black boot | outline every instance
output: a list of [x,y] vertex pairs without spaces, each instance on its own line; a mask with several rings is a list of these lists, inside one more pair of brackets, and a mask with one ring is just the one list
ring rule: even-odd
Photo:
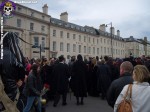
[[84,105],[83,98],[82,96],[81,99],[81,105]]
[[76,97],[77,101],[77,105],[81,104],[79,102],[79,97]]

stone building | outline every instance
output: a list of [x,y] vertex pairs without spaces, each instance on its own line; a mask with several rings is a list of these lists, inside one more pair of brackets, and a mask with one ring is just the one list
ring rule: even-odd
[[[70,58],[70,56],[76,56],[79,54],[84,55],[82,56],[86,58],[100,56],[98,57],[103,57],[106,55],[110,56],[114,58],[124,58],[124,57],[129,55],[129,51],[133,52],[136,56],[140,55],[145,53],[144,48],[142,44],[138,45],[134,45],[140,49],[140,51],[130,49],[124,46],[129,46],[129,41],[125,42],[125,40],[121,37],[120,36],[120,32],[118,29],[115,35],[115,29],[114,27],[110,28],[110,32],[106,32],[106,25],[104,24],[100,25],[99,29],[93,28],[95,27],[86,26],[82,26],[72,23],[68,21],[68,13],[64,12],[60,14],[60,19],[54,18],[49,15],[48,14],[48,7],[46,3],[43,7],[42,6],[43,12],[38,11],[19,4],[16,4],[16,8],[15,15],[13,18],[9,19],[4,19],[4,30],[9,31],[16,32],[21,38],[27,42],[33,44],[31,45],[30,45],[19,40],[19,42],[21,49],[26,57],[33,58],[47,57],[48,58],[53,57],[57,57],[63,54],[66,58]],[[145,48],[145,49],[149,50],[148,48],[149,44],[147,44],[147,48]],[[146,52],[150,54],[150,51]],[[40,51],[40,47],[41,45],[41,49]]]

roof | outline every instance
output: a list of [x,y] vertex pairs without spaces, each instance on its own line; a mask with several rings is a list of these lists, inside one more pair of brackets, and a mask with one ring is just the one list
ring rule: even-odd
[[112,34],[112,36],[111,33],[102,31],[103,30],[99,30],[101,36],[102,35],[106,37],[111,38],[112,37],[114,40],[125,41],[124,38],[121,37],[117,35]]
[[[107,32],[102,31],[93,27],[87,26],[82,26],[78,25],[68,22],[63,21],[59,19],[53,18],[52,17],[50,23],[51,23],[58,26],[63,27],[70,29],[79,31],[85,33],[86,33],[97,36],[102,35],[106,37],[111,38],[111,34]],[[112,38],[116,40],[124,41],[125,40],[121,37],[116,35],[112,35]]]
[[143,42],[139,39],[132,38],[134,37],[132,36],[128,37],[130,38],[124,38],[126,42],[136,42],[141,43]]
[[99,35],[99,31],[96,29],[92,27],[86,26],[83,27],[83,26],[78,25],[68,22],[63,21],[59,19],[53,18],[51,18],[50,23],[54,24],[55,25],[59,25],[57,26],[64,27],[70,29],[76,30],[81,32],[88,33],[94,35]]

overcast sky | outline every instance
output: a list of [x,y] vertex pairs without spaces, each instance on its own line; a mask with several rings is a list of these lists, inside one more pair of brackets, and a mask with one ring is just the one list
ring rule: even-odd
[[[31,4],[22,4],[37,10],[42,11],[42,7],[44,4],[48,4],[49,9],[48,10],[48,14],[52,16],[54,18],[56,18],[60,19],[60,14],[63,12],[67,11],[68,13],[68,18],[69,22],[77,24],[82,26],[89,25],[87,26],[92,26],[98,29],[100,24],[107,24],[111,22],[115,28],[115,31],[120,30],[120,33],[121,37],[126,38],[132,35],[136,38],[142,38],[146,35],[148,37],[150,42],[150,0],[38,0],[36,1],[39,3],[30,5]],[[109,27],[108,26],[107,31],[109,31]]]

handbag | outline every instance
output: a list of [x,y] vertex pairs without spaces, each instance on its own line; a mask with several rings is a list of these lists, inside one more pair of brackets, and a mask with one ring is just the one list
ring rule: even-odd
[[[118,105],[117,112],[133,112],[132,107],[131,97],[132,93],[132,84],[129,84],[128,88],[124,97],[120,104]],[[129,98],[127,98],[128,96],[129,94]]]

